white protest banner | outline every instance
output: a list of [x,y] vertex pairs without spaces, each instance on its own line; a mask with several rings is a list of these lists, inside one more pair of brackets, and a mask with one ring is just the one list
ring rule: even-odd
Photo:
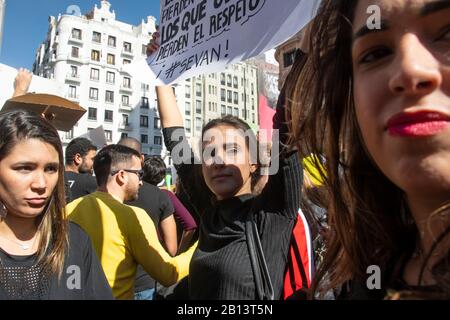
[[160,48],[158,52],[150,57],[147,62],[159,81],[168,84],[186,79],[201,74],[215,72],[225,69],[226,65],[248,59],[275,47],[289,39],[304,27],[314,17],[321,0],[169,0],[161,0]]

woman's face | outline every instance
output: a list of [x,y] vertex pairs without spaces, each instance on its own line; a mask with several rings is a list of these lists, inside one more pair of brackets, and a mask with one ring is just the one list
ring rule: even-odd
[[202,170],[205,181],[210,190],[215,194],[218,200],[222,200],[246,194],[251,194],[251,174],[256,171],[258,165],[252,164],[249,151],[244,134],[242,131],[228,125],[219,125],[205,132],[203,140],[203,159]]
[[[352,52],[354,83],[354,97],[357,119],[367,150],[383,173],[410,197],[433,197],[437,200],[448,201],[450,188],[450,1],[402,0],[360,0],[357,6],[353,27],[353,41]],[[373,15],[367,13],[369,5],[377,5],[381,10],[381,28],[372,30],[367,27],[369,18]],[[373,20],[369,20],[370,27]]]
[[23,218],[35,218],[42,214],[45,206],[50,199],[58,181],[59,163],[59,158],[57,150],[51,145],[43,142],[37,139],[26,139],[18,142],[4,159],[0,161],[0,199],[8,210],[8,214]]

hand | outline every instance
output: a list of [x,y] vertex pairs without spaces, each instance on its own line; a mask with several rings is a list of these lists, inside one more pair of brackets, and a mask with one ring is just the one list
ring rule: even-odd
[[20,68],[14,82],[14,93],[13,97],[24,95],[28,93],[29,86],[30,86],[33,74],[29,71],[27,69],[21,68]]
[[147,46],[147,52],[146,50],[147,57],[149,57],[158,50],[160,46],[159,44],[159,40],[160,36],[159,32],[154,32],[152,36],[152,39]]

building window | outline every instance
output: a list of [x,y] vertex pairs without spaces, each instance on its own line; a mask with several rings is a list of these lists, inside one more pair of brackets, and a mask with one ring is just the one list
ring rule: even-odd
[[233,87],[237,89],[238,87],[238,78],[239,77],[235,76],[233,78]]
[[98,94],[99,90],[96,88],[90,88],[89,94],[89,98],[92,100],[98,101]]
[[122,98],[122,104],[125,106],[129,106],[129,96],[123,95]]
[[232,115],[232,108],[233,107],[229,106],[227,108],[227,115]]
[[129,125],[129,116],[126,114],[122,114],[122,125],[127,126]]
[[228,103],[232,103],[232,91],[228,90],[227,93],[227,101]]
[[154,118],[154,129],[160,129],[161,127],[161,123],[159,118]]
[[201,114],[202,112],[202,102],[197,100],[196,103],[196,114]]
[[221,85],[225,85],[225,74],[223,73],[221,73],[220,76]]
[[142,45],[142,55],[145,55],[146,57],[147,53],[147,45]]
[[100,60],[100,52],[97,50],[92,50],[91,53],[91,60],[99,62]]
[[141,143],[144,144],[148,144],[148,135],[146,135],[142,134],[141,137]]
[[221,101],[225,102],[226,100],[226,91],[225,89],[221,89]]
[[99,81],[99,77],[100,73],[99,69],[97,69],[91,68],[90,77],[90,79],[95,81]]
[[80,40],[82,39],[82,31],[79,29],[73,28],[72,31],[72,38]]
[[190,132],[189,133],[191,132],[191,120],[189,119],[185,119],[185,128],[186,132]]
[[127,59],[123,59],[123,65],[126,65],[131,63],[131,60]]
[[123,80],[123,87],[126,88],[131,88],[131,78],[127,77],[124,77]]
[[283,58],[284,67],[286,68],[294,64],[295,58],[296,50],[291,50],[291,51],[284,53]]
[[77,98],[77,87],[75,86],[69,86],[69,98]]
[[105,132],[105,135],[107,142],[112,142],[113,138],[112,140],[112,131],[108,130],[103,131]]
[[108,54],[107,57],[107,63],[111,65],[115,65],[115,55],[111,54]]
[[238,97],[239,96],[237,92],[235,92],[233,93],[234,99],[234,104],[239,104]]
[[255,123],[255,113],[252,113],[252,122]]
[[88,111],[88,119],[91,120],[97,120],[97,109],[95,108],[89,108]]
[[232,76],[231,75],[227,75],[227,86],[231,87],[232,85]]
[[141,86],[141,90],[145,92],[149,91],[149,85],[147,84],[142,83]]
[[115,73],[113,72],[107,72],[107,77],[106,82],[110,84],[114,84],[115,82]]
[[105,110],[105,114],[104,121],[107,122],[113,122],[113,111],[109,110]]
[[75,66],[71,66],[71,76],[76,78],[77,76],[78,78],[78,68]]
[[95,32],[93,32],[92,41],[97,43],[101,43],[101,33],[93,31]]
[[233,116],[238,117],[239,115],[239,109],[238,108],[234,108],[233,112]]
[[201,97],[202,95],[202,88],[201,84],[196,84],[196,95],[197,97]]
[[116,47],[116,37],[112,36],[109,36],[108,39],[108,46],[112,47]]
[[149,107],[149,101],[147,97],[142,97],[141,102],[141,108],[148,109]]
[[185,97],[187,98],[191,98],[191,87],[188,85],[186,85],[185,88]]
[[225,105],[221,105],[221,114],[222,116],[226,115],[226,106]]
[[157,145],[162,145],[162,137],[158,136],[155,136],[154,139],[154,144]]
[[132,47],[131,43],[127,42],[124,42],[123,47],[124,51],[130,53],[132,52]]
[[77,47],[72,47],[71,56],[75,58],[79,58],[79,48]]
[[254,85],[252,82],[251,87],[251,94],[254,95]]
[[128,133],[121,133],[121,139],[128,138]]
[[74,136],[74,129],[72,128],[71,130],[65,133],[65,139],[68,140],[72,140]]
[[106,102],[110,103],[114,103],[114,92],[112,91],[106,91],[105,100]]
[[201,132],[202,130],[202,119],[200,117],[196,117],[196,122],[195,120],[196,124],[195,122],[196,130],[197,132]]
[[253,97],[251,100],[252,110],[255,110],[255,100]]
[[140,116],[140,127],[147,128],[149,127],[148,122],[148,118],[149,120],[148,116]]

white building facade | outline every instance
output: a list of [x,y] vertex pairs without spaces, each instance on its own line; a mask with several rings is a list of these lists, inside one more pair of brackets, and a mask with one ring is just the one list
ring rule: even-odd
[[123,66],[137,59],[145,58],[147,45],[156,29],[156,19],[150,16],[139,25],[135,26],[118,21],[108,1],[101,1],[101,8],[96,6],[91,12],[83,16],[63,15],[56,18],[50,17],[47,38],[38,50],[33,68],[34,74],[56,80],[64,85],[66,98],[79,104],[88,111],[70,133],[61,133],[62,140],[65,145],[72,139],[99,127],[103,126],[107,143],[116,143],[123,137],[135,137],[143,143],[143,154],[161,155],[163,142],[156,106],[156,97],[154,89],[147,84],[136,81],[123,70]]

